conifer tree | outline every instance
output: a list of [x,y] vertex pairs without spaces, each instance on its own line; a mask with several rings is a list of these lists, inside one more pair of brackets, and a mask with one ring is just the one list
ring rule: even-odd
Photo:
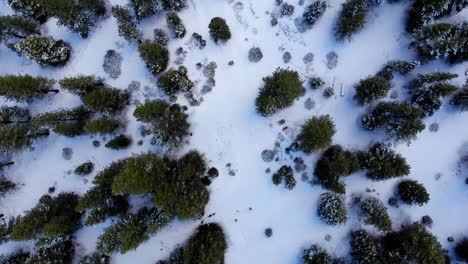
[[299,134],[296,139],[298,143],[301,150],[307,153],[315,152],[319,150],[327,147],[331,145],[333,136],[336,132],[335,126],[333,121],[329,115],[323,115],[325,116],[314,117],[305,122],[301,127],[301,130]]
[[41,127],[48,127],[53,129],[56,133],[71,137],[80,135],[85,132],[83,128],[87,119],[89,118],[90,114],[89,110],[81,106],[71,109],[61,109],[37,115],[32,119],[32,123],[36,126]]
[[410,205],[415,204],[421,206],[428,202],[430,199],[429,194],[424,186],[416,181],[412,180],[407,180],[400,182],[398,185],[398,193],[402,200],[404,202]]
[[342,4],[342,8],[336,26],[335,33],[337,40],[349,39],[353,34],[362,29],[366,21],[366,14],[368,7],[368,0],[348,0]]
[[407,32],[413,33],[417,31],[426,24],[432,22],[436,19],[458,12],[459,12],[468,5],[467,1],[461,0],[417,0],[413,2],[413,3],[408,13],[406,27]]
[[90,92],[83,96],[83,103],[92,110],[98,112],[102,113],[115,114],[123,109],[128,103],[129,95],[119,89],[108,87],[103,88],[94,90]]
[[319,246],[319,245],[314,244],[309,248],[305,250],[304,251],[303,256],[304,264],[334,264],[333,259],[327,251]]
[[327,6],[326,2],[322,0],[316,0],[311,4],[307,6],[303,15],[305,21],[310,25],[314,25],[319,18],[322,17],[326,10]]
[[411,61],[411,62],[400,60],[394,60],[387,62],[384,66],[384,67],[375,75],[384,78],[389,81],[393,79],[395,74],[396,73],[397,73],[401,75],[406,75],[420,65],[420,61]]
[[457,107],[463,111],[467,111],[468,109],[468,87],[466,87],[462,89],[454,95],[450,103]]
[[61,40],[56,40],[51,37],[42,37],[33,35],[21,40],[12,46],[15,51],[21,55],[23,55],[27,58],[32,60],[42,65],[59,66],[66,64],[70,57],[71,49],[68,44]]
[[409,175],[410,171],[410,167],[407,163],[405,158],[399,154],[395,153],[394,151],[383,144],[377,143],[372,145],[367,153],[359,153],[360,163],[367,171],[366,176],[371,179],[376,181],[380,181],[403,176]]
[[358,264],[375,264],[380,263],[378,258],[379,250],[379,243],[364,230],[362,229],[351,233],[351,239],[350,243],[351,247],[351,254],[354,260],[356,260]]
[[157,82],[158,86],[169,95],[175,94],[178,90],[186,91],[190,91],[194,85],[192,81],[188,78],[187,74],[187,70],[184,66],[180,66],[178,70],[171,69],[161,74]]
[[24,39],[33,34],[41,34],[37,27],[37,24],[27,19],[16,15],[11,16],[0,16],[0,42],[8,45],[13,44],[20,40]]
[[124,135],[118,135],[110,140],[110,141],[106,143],[105,147],[116,150],[123,149],[124,149],[131,145],[132,141],[131,137]]
[[5,75],[0,77],[0,96],[6,97],[7,99],[12,100],[19,102],[31,101],[35,99],[40,99],[44,97],[47,93],[52,92],[58,93],[60,91],[53,88],[54,80],[41,77],[35,77],[28,75]]
[[459,89],[457,86],[446,83],[437,83],[425,88],[418,89],[414,92],[411,98],[412,104],[424,111],[424,116],[431,116],[437,111],[441,108],[442,104],[441,98],[446,97],[450,95]]
[[163,5],[163,1],[161,0],[131,0],[130,3],[134,10],[137,19],[140,20],[147,17],[151,16],[155,14],[159,11],[162,11],[164,7]]
[[8,4],[10,5],[12,9],[23,14],[24,15],[28,17],[30,17],[42,23],[46,22],[46,21],[49,16],[47,9],[40,1],[41,0],[8,0]]
[[166,20],[170,30],[172,31],[172,35],[177,38],[182,38],[184,37],[186,33],[186,29],[179,16],[174,12],[170,12],[166,14]]
[[154,74],[157,74],[162,72],[167,68],[169,59],[169,53],[167,49],[163,46],[154,42],[146,41],[138,46],[138,49],[141,57],[145,63],[147,68]]
[[0,124],[2,125],[15,124],[27,123],[30,121],[30,117],[28,109],[16,106],[1,106],[0,109]]
[[326,223],[330,225],[334,225],[346,223],[347,219],[347,210],[345,205],[343,196],[339,194],[330,192],[326,192],[321,195],[319,201],[318,212],[318,216]]
[[45,130],[38,129],[29,125],[19,124],[9,126],[0,126],[0,149],[6,151],[17,151],[31,146],[34,140],[40,137],[49,135],[49,131]]
[[67,90],[72,93],[82,97],[91,92],[98,89],[103,88],[106,86],[103,80],[93,75],[79,75],[75,77],[68,77],[61,80],[59,82],[61,88]]
[[89,121],[85,124],[84,129],[87,133],[104,135],[107,134],[111,134],[115,132],[121,125],[117,119],[114,119],[106,117],[103,117],[95,119]]
[[229,27],[226,22],[226,20],[220,17],[214,17],[210,22],[209,27],[209,31],[210,35],[214,41],[215,43],[228,41],[231,37],[231,32]]
[[127,8],[118,5],[112,7],[112,15],[117,19],[118,29],[119,35],[123,37],[128,41],[141,41],[142,37],[143,37],[143,33],[138,29],[130,10]]
[[361,80],[356,86],[355,84],[356,93],[353,98],[358,101],[360,105],[368,104],[378,99],[386,96],[388,92],[391,88],[390,82],[384,78],[380,77],[372,77],[365,79]]
[[390,218],[387,212],[387,208],[385,206],[380,200],[372,196],[368,196],[363,198],[360,202],[361,215],[365,224],[373,225],[374,226],[381,231],[391,231],[392,227],[392,223]]
[[36,252],[27,258],[24,264],[43,264],[48,263],[67,264],[71,264],[74,256],[74,248],[73,244],[71,240],[64,240],[54,244],[48,247],[39,248]]

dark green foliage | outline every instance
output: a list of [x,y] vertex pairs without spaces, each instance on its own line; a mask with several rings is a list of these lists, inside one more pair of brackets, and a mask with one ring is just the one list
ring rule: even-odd
[[277,185],[283,182],[283,178],[285,181],[285,187],[290,190],[294,188],[296,184],[296,182],[294,178],[293,171],[292,167],[284,165],[275,173],[274,173],[272,177],[273,183]]
[[377,241],[372,237],[364,230],[359,230],[352,232],[350,244],[351,246],[351,254],[354,260],[359,264],[377,264],[381,262],[378,259],[378,252],[379,254],[378,248],[379,246]]
[[130,2],[132,7],[133,7],[135,13],[138,20],[151,16],[155,14],[163,9],[162,0],[131,0]]
[[358,103],[362,105],[371,103],[376,100],[386,96],[388,92],[391,88],[391,85],[389,81],[382,77],[371,77],[362,80],[355,86],[356,92],[354,99],[358,101]]
[[179,11],[186,7],[187,5],[187,0],[162,0],[164,8],[168,10]]
[[458,77],[458,74],[454,74],[449,72],[432,72],[434,73],[422,74],[418,74],[416,78],[411,81],[408,86],[409,90],[414,90],[423,87],[428,84],[433,83],[447,81]]
[[305,21],[310,25],[311,25],[315,24],[318,19],[325,13],[327,6],[326,2],[321,0],[316,0],[311,4],[307,6],[303,15]]
[[65,78],[59,81],[59,83],[62,89],[65,89],[74,94],[78,95],[82,97],[91,92],[95,90],[100,89],[105,87],[103,80],[93,75],[77,75],[79,76]]
[[231,38],[231,34],[230,29],[226,22],[224,18],[218,17],[214,17],[210,22],[209,26],[209,31],[210,35],[215,42],[216,43],[220,42],[224,42],[230,39]]
[[406,75],[420,65],[420,61],[413,61],[411,62],[399,60],[393,60],[386,63],[385,66],[375,75],[386,79],[390,81],[394,78],[395,73],[397,73],[401,75]]
[[56,40],[51,37],[30,36],[14,44],[12,47],[17,53],[24,55],[27,58],[32,60],[42,65],[58,66],[63,65],[68,61],[70,57],[71,49],[68,44],[61,40]]
[[167,68],[169,59],[169,54],[168,49],[161,45],[155,42],[146,41],[138,47],[138,49],[141,57],[145,63],[147,67],[153,74],[157,74],[163,72]]
[[38,129],[34,127],[26,125],[20,124],[16,124],[11,126],[0,126],[0,149],[7,151],[13,151],[20,150],[25,148],[30,147],[34,140],[42,136],[48,136],[50,131]]
[[462,88],[459,92],[454,95],[450,103],[457,107],[461,110],[463,111],[467,111],[468,109],[468,87]]
[[302,80],[300,78],[298,72],[290,70],[278,68],[271,76],[264,77],[264,86],[260,89],[260,93],[256,99],[256,107],[258,112],[263,116],[269,116],[275,113],[279,110],[283,109],[292,105],[296,99],[304,95],[305,91]]
[[166,94],[171,95],[175,94],[179,90],[185,91],[190,91],[194,85],[192,81],[188,78],[187,74],[187,70],[184,66],[180,66],[178,70],[171,69],[161,74],[158,80],[157,84]]
[[445,23],[432,24],[424,27],[414,35],[414,40],[411,44],[411,46],[415,47],[420,58],[427,61],[442,58],[447,60],[452,63],[462,62],[468,60],[468,54],[467,50],[468,44],[468,22],[464,22],[456,25]]
[[459,258],[466,262],[468,262],[468,238],[465,237],[465,238],[458,243],[455,248],[455,252],[458,257]]
[[105,144],[105,147],[108,148],[116,150],[123,149],[127,148],[132,142],[132,140],[129,136],[123,135],[118,135]]
[[122,110],[128,103],[129,95],[119,89],[106,87],[100,89],[94,90],[87,94],[83,98],[83,103],[87,106],[92,110],[99,112],[105,113],[114,114]]
[[342,4],[342,9],[340,14],[336,25],[335,34],[338,40],[342,40],[346,38],[350,38],[352,34],[353,34],[360,30],[364,25],[366,21],[366,12],[368,8],[368,0],[348,0]]
[[446,83],[437,83],[428,87],[422,88],[412,92],[414,93],[411,98],[412,104],[424,111],[424,116],[431,116],[437,111],[441,108],[442,104],[441,97],[446,97],[453,93],[459,89],[457,86]]
[[172,32],[172,35],[177,38],[182,38],[184,37],[186,33],[186,29],[178,15],[174,12],[170,12],[166,14],[166,20],[169,28]]
[[0,124],[4,125],[13,124],[24,123],[28,123],[30,119],[30,117],[28,109],[19,107],[17,106],[1,106],[0,109]]
[[154,42],[159,44],[163,46],[167,46],[169,39],[165,31],[159,28],[155,28],[153,32],[154,38]]
[[313,245],[308,249],[304,250],[303,256],[304,264],[333,264],[333,259],[328,252],[319,246],[317,245]]
[[0,43],[9,44],[13,44],[20,40],[25,38],[33,34],[40,34],[37,24],[29,20],[17,15],[11,16],[0,16]]
[[312,89],[317,89],[323,86],[324,84],[325,86],[325,82],[319,77],[314,77],[309,80],[310,85]]
[[429,194],[424,186],[416,181],[412,180],[407,180],[400,182],[398,185],[398,193],[402,201],[410,205],[416,204],[420,206],[424,205],[426,203],[430,200]]
[[264,232],[266,237],[271,237],[273,234],[272,228],[266,228]]
[[86,120],[89,118],[90,112],[82,106],[71,109],[61,109],[54,111],[49,112],[42,114],[36,116],[31,120],[33,124],[39,127],[46,127],[53,128],[54,132],[66,136],[70,136],[70,137],[82,135],[84,132],[83,128]]
[[4,195],[10,191],[14,190],[16,186],[17,185],[13,182],[7,179],[3,176],[0,176],[0,197],[4,196]]
[[117,119],[110,118],[106,117],[102,117],[100,118],[94,119],[87,122],[84,127],[84,130],[89,133],[94,134],[98,134],[102,135],[109,134],[113,134],[121,125]]
[[361,215],[363,218],[365,224],[372,225],[381,231],[391,231],[392,223],[390,218],[387,212],[387,208],[385,206],[381,201],[376,198],[371,196],[368,196],[363,198],[360,202]]
[[383,256],[385,260],[385,263],[411,263],[424,264],[428,263],[435,264],[449,264],[445,257],[445,254],[440,244],[437,240],[437,238],[427,231],[423,224],[414,224],[413,225],[405,226],[399,231],[389,233],[382,238]]
[[24,264],[29,257],[31,255],[28,253],[19,251],[21,252],[17,253],[13,254],[15,255],[11,255],[4,259],[3,258],[1,264]]
[[118,29],[119,35],[123,37],[128,41],[139,41],[143,38],[143,33],[138,29],[130,10],[127,8],[118,5],[112,7],[112,15],[117,19]]
[[415,0],[412,6],[408,13],[406,25],[406,30],[409,32],[414,32],[419,30],[425,24],[433,21],[438,18],[449,15],[454,12],[458,12],[468,5],[467,1],[461,0]]
[[181,106],[177,104],[170,105],[162,100],[155,100],[147,102],[143,105],[137,107],[134,112],[134,116],[139,121],[152,124],[151,129],[158,139],[165,143],[168,143],[170,146],[175,147],[180,146],[184,138],[189,135],[190,125],[188,121],[188,115],[183,110]]
[[20,12],[24,15],[28,17],[30,17],[42,23],[46,22],[47,19],[49,15],[47,9],[40,1],[41,0],[8,0],[8,3],[15,11]]
[[360,160],[361,166],[367,170],[366,176],[371,179],[375,181],[379,181],[407,175],[410,173],[410,166],[407,164],[406,159],[399,154],[396,153],[391,149],[384,145],[380,143],[376,143],[370,147],[368,153],[360,153]]
[[339,194],[330,192],[325,192],[320,197],[318,209],[318,216],[326,223],[330,225],[334,225],[346,223],[347,219],[347,210],[345,205],[343,196]]
[[86,162],[82,164],[75,168],[74,173],[80,175],[85,175],[89,174],[93,171],[94,167],[94,164],[91,162]]
[[316,166],[314,170],[314,174],[318,179],[320,183],[325,189],[333,191],[339,193],[345,193],[345,188],[344,184],[340,179],[341,176],[346,176],[358,171],[360,167],[359,161],[357,157],[353,152],[345,150],[339,145],[333,145],[326,150],[318,161]]
[[110,264],[110,257],[106,255],[95,252],[95,253],[86,256],[82,258],[81,259],[79,263],[80,264]]
[[9,100],[13,100],[19,102],[27,102],[31,101],[35,99],[40,99],[44,97],[48,92],[58,92],[58,90],[52,89],[55,81],[53,80],[42,77],[35,77],[28,75],[5,75],[0,77],[0,96],[3,96]]
[[20,217],[11,217],[10,219],[6,220],[1,220],[0,223],[0,245],[9,241],[10,241],[12,232],[13,232],[14,227],[15,227],[20,219]]
[[385,130],[390,137],[397,141],[410,141],[415,138],[418,133],[424,130],[425,126],[421,119],[424,113],[421,109],[414,107],[407,102],[380,102],[371,113],[367,115],[362,119],[363,127],[369,130],[375,130],[381,128]]
[[73,244],[71,240],[64,240],[66,241],[59,242],[49,247],[40,248],[25,261],[24,264],[71,264],[74,256],[74,248]]
[[74,209],[78,202],[78,196],[72,193],[62,193],[55,197],[45,195],[41,197],[38,204],[33,208],[25,213],[25,214],[14,228],[12,234],[12,239],[20,241],[33,239],[37,237],[41,234],[44,238],[52,239],[61,236],[73,233],[79,225],[80,221],[80,214],[76,213]]
[[167,260],[158,261],[157,264],[224,264],[224,255],[227,248],[227,245],[222,228],[217,223],[211,223],[199,226],[193,235],[189,239],[184,247],[176,249]]
[[307,153],[315,152],[319,150],[327,147],[331,145],[333,136],[336,132],[334,123],[329,115],[324,115],[312,118],[307,121],[301,126],[301,130],[299,134],[296,139],[299,145],[299,149]]

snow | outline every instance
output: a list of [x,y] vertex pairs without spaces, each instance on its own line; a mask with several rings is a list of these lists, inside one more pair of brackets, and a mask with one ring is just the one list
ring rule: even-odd
[[[386,138],[382,134],[367,132],[360,127],[359,119],[368,109],[357,105],[351,98],[354,94],[353,85],[360,80],[378,72],[387,61],[395,59],[416,60],[416,54],[408,48],[410,40],[404,32],[404,13],[407,3],[383,4],[370,10],[364,30],[354,35],[351,42],[337,43],[332,34],[342,0],[332,1],[323,16],[306,33],[298,33],[293,19],[301,15],[306,5],[296,6],[294,16],[279,18],[277,27],[271,27],[269,14],[276,8],[273,0],[242,0],[243,6],[233,1],[189,0],[189,7],[178,13],[188,31],[185,38],[169,40],[171,68],[176,68],[174,51],[181,46],[187,51],[184,64],[199,93],[206,78],[194,65],[199,62],[217,62],[216,85],[199,106],[189,108],[193,134],[187,145],[172,155],[181,155],[191,149],[197,149],[206,155],[210,165],[219,169],[220,175],[209,188],[210,198],[203,221],[220,223],[226,233],[229,246],[226,255],[226,264],[255,263],[297,263],[304,249],[316,242],[337,256],[347,256],[349,231],[363,226],[349,209],[351,218],[345,225],[330,226],[321,221],[316,214],[319,196],[324,190],[301,180],[301,174],[294,175],[298,185],[292,190],[273,185],[271,175],[283,165],[293,165],[292,159],[282,152],[279,162],[264,163],[261,157],[262,150],[273,149],[277,141],[283,149],[289,145],[303,122],[314,115],[330,114],[335,122],[337,132],[332,141],[350,149],[365,149],[370,143]],[[418,220],[428,213],[434,221],[432,231],[446,249],[453,247],[447,241],[447,236],[454,236],[456,241],[468,233],[468,228],[463,221],[467,216],[468,189],[464,183],[464,176],[456,174],[460,148],[468,139],[468,112],[458,112],[445,103],[441,110],[425,120],[426,128],[411,145],[399,144],[394,148],[405,157],[411,166],[410,178],[418,180],[426,186],[431,196],[430,202],[422,207],[412,206],[388,207],[394,228]],[[6,176],[22,186],[16,191],[0,199],[0,211],[7,216],[18,214],[33,207],[50,186],[56,186],[56,192],[72,191],[82,194],[88,189],[95,174],[111,162],[138,153],[160,150],[149,144],[149,138],[145,138],[142,147],[134,144],[128,149],[117,151],[92,146],[92,140],[103,138],[86,136],[68,138],[54,134],[36,142],[33,150],[14,154],[15,165],[5,171]],[[72,47],[72,58],[63,68],[42,67],[18,56],[4,46],[0,46],[0,74],[32,74],[56,79],[83,74],[92,74],[105,78],[108,85],[125,90],[132,80],[141,82],[140,90],[132,94],[132,101],[166,97],[156,86],[156,82],[139,57],[136,44],[127,42],[118,36],[116,21],[112,16],[105,16],[85,40],[50,19],[41,29],[42,33],[70,43]],[[298,71],[304,79],[318,75],[328,83],[318,91],[307,89],[307,93],[292,106],[268,118],[262,117],[255,112],[254,101],[264,77],[272,73],[277,67],[288,67]],[[153,263],[168,256],[173,249],[185,241],[201,220],[175,221],[132,252],[112,256],[112,263]],[[384,203],[394,195],[396,180],[370,182],[361,172],[345,178],[348,204],[352,193],[363,193],[368,187]],[[454,83],[463,84],[467,63],[452,66],[436,61],[419,67],[407,77],[396,77],[392,82],[402,101],[405,93],[401,86],[418,72],[445,70],[460,74]],[[80,98],[65,91],[30,105],[33,114],[63,107],[71,108],[80,104]],[[111,224],[110,219],[102,224],[77,231],[78,255],[88,254],[94,251],[97,238],[104,228]],[[233,36],[226,44],[218,45],[209,39],[208,26],[210,19],[216,15],[226,19]],[[116,79],[109,78],[102,68],[105,52],[112,48],[122,55],[122,74]],[[154,27],[167,29],[164,15],[155,15],[139,24],[146,38],[151,38]],[[131,116],[136,105],[130,105],[121,116],[127,123],[127,133],[138,141],[140,124]],[[96,164],[93,174],[82,177],[69,172],[87,160]],[[0,247],[0,256],[22,247],[31,248],[31,243],[8,242]],[[193,32],[201,34],[208,42],[203,51],[192,45],[190,39]],[[253,46],[262,49],[263,59],[257,63],[248,62],[248,52]],[[301,154],[308,167],[306,171],[311,178],[313,166],[320,154],[305,155]],[[338,54],[337,68],[328,69],[326,56],[332,50]],[[335,95],[329,99],[322,97],[322,90],[335,83]],[[61,156],[63,147],[73,148],[73,158],[66,162]],[[303,58],[309,51],[315,55],[311,65],[304,65]],[[285,65],[281,56],[286,50],[292,54],[292,61]],[[437,133],[429,132],[428,126],[437,121],[441,127]],[[305,109],[304,104],[308,97],[316,102],[312,110]],[[0,14],[12,13],[3,0],[0,4]],[[289,130],[283,132],[277,121],[284,119]],[[268,239],[263,232],[269,226],[274,235]],[[461,12],[456,19],[467,19],[468,12]],[[181,94],[178,101],[189,105]],[[324,241],[327,234],[333,236],[330,242]],[[434,179],[437,173],[443,174],[439,180]],[[229,176],[229,170],[234,170],[235,176]],[[232,67],[227,63],[232,60],[236,63]],[[111,4],[126,4],[123,0]],[[273,173],[264,173],[268,167]],[[343,84],[343,93],[338,91]]]

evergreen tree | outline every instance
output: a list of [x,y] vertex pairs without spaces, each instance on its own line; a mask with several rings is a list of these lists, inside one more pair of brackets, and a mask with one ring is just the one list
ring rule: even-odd
[[28,75],[5,75],[0,77],[0,96],[6,97],[9,100],[13,100],[18,102],[31,101],[34,99],[40,99],[44,97],[47,93],[52,92],[58,93],[60,91],[53,88],[54,80],[41,77],[35,77]]
[[358,103],[362,105],[371,103],[376,100],[386,96],[388,92],[391,88],[390,82],[384,78],[380,77],[371,77],[361,80],[356,86],[355,84],[356,93],[353,98],[358,101]]
[[465,0],[417,0],[413,2],[413,3],[411,8],[408,13],[406,25],[406,30],[409,32],[415,32],[419,30],[422,26],[437,19],[451,14],[456,12],[460,12],[463,8],[467,6],[468,4]]
[[442,102],[440,98],[448,96],[453,93],[459,89],[457,86],[446,83],[437,83],[429,87],[416,90],[413,94],[411,98],[412,104],[424,111],[424,116],[431,116],[442,107]]
[[38,129],[34,127],[28,125],[20,124],[16,124],[11,126],[0,126],[0,150],[9,151],[15,151],[23,149],[31,146],[34,140],[42,136],[48,136],[50,131]]
[[310,119],[304,124],[301,126],[301,130],[299,134],[296,139],[298,143],[301,150],[307,153],[315,152],[319,150],[327,147],[331,145],[333,136],[336,132],[335,126],[333,121],[330,116],[326,115],[322,115],[324,116],[314,117]]
[[430,199],[429,194],[424,186],[416,181],[412,180],[407,180],[400,182],[398,185],[398,193],[403,202],[404,202],[410,205],[416,204],[420,206],[424,205],[425,203],[429,202]]
[[167,143],[171,146],[176,147],[180,145],[185,137],[189,135],[190,125],[188,121],[188,116],[182,109],[182,107],[177,104],[170,105],[162,100],[152,100],[154,101],[149,101],[142,105],[136,108],[133,115],[139,121],[152,124],[151,130],[161,142]]
[[465,238],[456,245],[455,250],[456,255],[461,259],[466,262],[468,262],[468,238],[465,237]]
[[[2,197],[7,193],[15,189],[16,185],[15,183],[7,179],[3,176],[0,176],[0,197]],[[1,242],[1,238],[0,240]]]
[[129,95],[116,88],[104,87],[106,88],[97,89],[90,92],[86,94],[83,98],[83,103],[91,109],[98,112],[111,114],[115,114],[123,109],[128,103]]
[[468,52],[466,51],[468,46],[468,22],[464,22],[456,25],[445,23],[432,24],[424,27],[414,35],[414,40],[411,44],[411,46],[415,47],[420,58],[427,61],[442,58],[446,59],[451,63],[463,62],[468,60]]
[[407,164],[406,159],[399,154],[395,153],[394,151],[383,144],[377,143],[370,147],[368,153],[360,153],[360,162],[363,168],[367,169],[366,176],[371,179],[375,181],[380,181],[403,176],[409,175],[410,171],[410,166]]
[[23,14],[24,15],[28,17],[30,17],[40,22],[41,23],[45,23],[49,15],[46,7],[42,4],[40,0],[8,0],[8,4],[10,5],[12,9]]
[[0,109],[0,124],[5,125],[12,124],[27,123],[30,121],[30,117],[28,109],[19,107],[17,106],[1,106]]
[[8,45],[12,45],[18,41],[26,38],[34,34],[40,34],[37,24],[27,19],[16,15],[11,16],[0,16],[0,43],[4,43]]
[[89,174],[93,171],[94,167],[94,164],[91,162],[86,162],[76,167],[76,169],[74,171],[75,174],[81,175],[85,175]]
[[87,133],[103,135],[109,134],[113,134],[121,125],[117,119],[109,118],[104,116],[104,117],[99,118],[95,119],[89,121],[85,124],[84,129]]
[[180,66],[178,70],[171,69],[161,74],[157,82],[158,85],[166,94],[171,95],[175,94],[178,90],[186,91],[190,91],[194,85],[192,81],[188,78],[187,74],[187,70],[184,66]]
[[273,174],[272,178],[274,185],[278,185],[283,182],[283,178],[285,181],[285,187],[290,190],[294,188],[296,183],[294,176],[293,170],[291,166],[283,165],[277,172]]
[[163,5],[165,9],[175,11],[179,11],[186,7],[187,5],[187,0],[163,0]]
[[86,257],[81,258],[79,264],[110,264],[110,257],[106,255],[97,253],[98,252],[94,252],[93,254],[85,256]]
[[338,40],[342,40],[346,38],[350,38],[352,34],[353,34],[362,29],[366,21],[366,14],[368,7],[368,0],[348,0],[342,4],[342,9],[340,14],[336,25],[335,34]]
[[347,220],[347,210],[345,205],[343,196],[339,194],[330,192],[325,193],[321,194],[319,202],[318,212],[318,216],[326,223],[330,225],[344,224]]
[[118,6],[113,6],[111,11],[113,16],[117,19],[118,28],[119,36],[124,37],[128,41],[139,41],[143,38],[143,33],[138,29],[130,10],[128,8],[116,5]]
[[353,152],[345,150],[339,145],[333,145],[326,150],[318,161],[316,166],[314,170],[314,174],[318,179],[320,183],[325,189],[333,191],[339,193],[345,193],[345,188],[344,183],[340,180],[341,176],[346,176],[358,171],[360,167],[359,161],[357,157]]
[[159,11],[162,11],[164,7],[163,6],[163,1],[161,0],[131,0],[130,2],[132,7],[133,7],[135,13],[138,20],[151,16],[155,14]]
[[228,41],[231,37],[231,32],[229,27],[226,22],[226,20],[220,17],[214,17],[210,22],[209,26],[209,31],[210,35],[214,41],[215,43]]
[[77,75],[79,76],[65,78],[59,81],[61,88],[67,90],[72,93],[82,97],[91,92],[95,90],[103,88],[106,86],[103,80],[93,75]]
[[256,107],[258,112],[263,116],[269,116],[275,113],[279,110],[283,109],[292,105],[296,99],[304,95],[305,93],[305,88],[303,87],[303,83],[296,71],[278,68],[272,75],[263,78],[264,85],[260,90],[258,97],[256,99]]
[[167,68],[169,59],[169,54],[168,49],[158,43],[146,41],[138,46],[138,49],[141,57],[145,63],[147,67],[153,74],[157,74],[163,72]]
[[21,251],[12,255],[11,255],[4,259],[2,259],[2,264],[24,264],[31,254],[25,252],[21,252]]
[[172,31],[172,35],[177,38],[182,38],[184,37],[186,33],[186,29],[184,25],[178,15],[174,12],[170,12],[166,14],[166,21],[168,25],[170,30]]
[[322,17],[326,10],[327,6],[326,2],[321,0],[316,0],[311,4],[307,6],[303,15],[303,17],[307,24],[312,25],[314,25],[320,17]]
[[154,42],[159,44],[162,46],[167,46],[169,39],[165,31],[159,28],[155,28],[153,32],[154,38]]
[[392,223],[390,218],[387,212],[387,208],[385,206],[380,200],[372,196],[368,196],[363,198],[360,202],[361,215],[362,215],[365,224],[373,225],[374,226],[381,231],[391,231],[392,227]]
[[66,240],[57,243],[49,247],[40,248],[25,261],[24,264],[71,264],[74,256],[74,248],[73,244],[71,240]]
[[4,219],[0,221],[0,245],[7,242],[11,240],[11,235],[15,226],[17,225],[19,220],[20,220],[20,217],[10,217],[8,220]]
[[123,149],[127,148],[130,144],[131,146],[132,141],[131,137],[124,135],[118,135],[105,144],[105,147],[116,150]]
[[400,103],[398,102],[380,102],[371,113],[367,115],[362,119],[363,127],[372,131],[381,128],[385,130],[389,136],[397,141],[410,141],[416,138],[417,133],[424,130],[425,126],[421,119],[424,113],[421,109],[414,107],[407,102]]
[[411,81],[408,86],[409,91],[424,87],[426,85],[434,83],[448,81],[450,80],[458,77],[458,74],[454,74],[449,72],[432,72],[434,73],[422,74],[418,74],[416,78]]
[[32,60],[42,65],[58,66],[66,64],[70,57],[71,49],[68,44],[61,40],[56,40],[51,37],[30,36],[18,42],[14,45],[12,47],[16,52],[23,55],[27,58]]
[[468,109],[468,87],[462,88],[459,92],[454,95],[450,103],[457,107],[463,111],[467,111]]
[[446,264],[450,263],[446,259],[442,247],[435,236],[428,232],[423,224],[414,224],[407,226],[403,226],[401,231],[391,232],[382,238],[382,242],[384,263],[419,263]]
[[406,75],[420,65],[420,61],[414,61],[410,62],[401,60],[394,60],[387,62],[384,66],[384,67],[375,75],[384,78],[389,81],[393,79],[396,72],[397,73],[401,75]]
[[84,132],[83,128],[86,120],[89,118],[90,112],[85,108],[81,106],[71,109],[61,109],[37,115],[32,119],[32,123],[36,126],[41,127],[48,127],[53,129],[56,133],[71,137],[76,136],[82,135]]
[[378,242],[365,231],[361,229],[351,233],[351,239],[350,243],[351,247],[351,254],[354,260],[359,264],[377,264],[381,262],[378,260],[379,248]]
[[304,250],[303,256],[304,264],[333,264],[333,259],[328,252],[319,246],[317,245],[313,245],[308,249]]

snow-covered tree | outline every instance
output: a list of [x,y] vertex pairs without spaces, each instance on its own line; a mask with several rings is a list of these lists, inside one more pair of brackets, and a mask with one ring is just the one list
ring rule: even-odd
[[462,89],[454,95],[450,103],[457,107],[463,111],[467,111],[468,109],[468,87],[466,87]]
[[68,44],[61,40],[56,40],[51,37],[42,37],[33,35],[21,40],[11,47],[18,53],[25,56],[25,57],[43,65],[58,66],[63,65],[67,62],[70,57],[71,49]]
[[307,6],[303,15],[305,21],[310,25],[311,25],[315,24],[320,17],[322,17],[326,10],[327,6],[326,2],[322,0],[317,0]]
[[85,256],[82,258],[80,260],[79,264],[110,264],[110,258],[109,256],[104,254],[100,254],[96,252],[93,253],[93,254]]
[[421,88],[413,92],[411,99],[412,103],[417,107],[423,110],[425,116],[431,116],[437,111],[441,108],[442,104],[441,98],[446,97],[457,91],[460,88],[452,84],[444,83],[437,83],[425,88]]
[[361,198],[360,205],[361,212],[361,216],[365,224],[372,225],[381,231],[391,231],[392,227],[392,223],[390,218],[387,212],[387,209],[383,203],[378,199],[374,197],[370,196],[366,196]]
[[186,33],[186,29],[179,16],[174,12],[168,12],[166,15],[166,21],[170,30],[171,30],[172,34],[175,38],[182,38],[184,37]]
[[64,241],[60,241],[48,247],[44,247],[40,248],[25,260],[24,264],[47,264],[51,263],[62,264],[71,264],[74,256],[74,246],[72,240],[66,240]]
[[165,0],[131,0],[130,3],[133,8],[137,18],[139,20],[153,15],[160,11],[162,11],[164,7],[162,2]]
[[52,92],[58,93],[60,91],[53,88],[55,81],[51,79],[49,79],[42,77],[35,77],[28,75],[5,75],[0,77],[0,96],[2,96],[9,100],[20,102],[29,102],[35,99],[40,99],[44,97],[47,93]]
[[163,46],[167,46],[169,39],[165,31],[159,28],[155,28],[153,31],[154,39],[153,37],[154,42],[159,44]]
[[334,264],[333,259],[327,251],[319,246],[319,245],[314,244],[309,248],[305,250],[304,249],[303,258],[304,264]]
[[12,45],[19,41],[28,37],[34,34],[40,34],[37,24],[29,20],[17,15],[11,16],[0,16],[0,42],[8,45]]
[[12,9],[23,14],[24,15],[28,17],[30,17],[42,23],[46,22],[47,19],[49,15],[47,9],[40,0],[8,0],[8,4],[10,5]]
[[364,230],[360,229],[351,233],[351,239],[350,243],[351,247],[351,254],[354,260],[359,264],[374,264],[379,263],[378,258],[379,251],[378,250],[379,246],[377,241],[372,237]]
[[331,192],[322,193],[319,200],[318,212],[318,216],[326,223],[331,225],[344,224],[347,220],[347,210],[345,205],[343,196],[339,194]]

